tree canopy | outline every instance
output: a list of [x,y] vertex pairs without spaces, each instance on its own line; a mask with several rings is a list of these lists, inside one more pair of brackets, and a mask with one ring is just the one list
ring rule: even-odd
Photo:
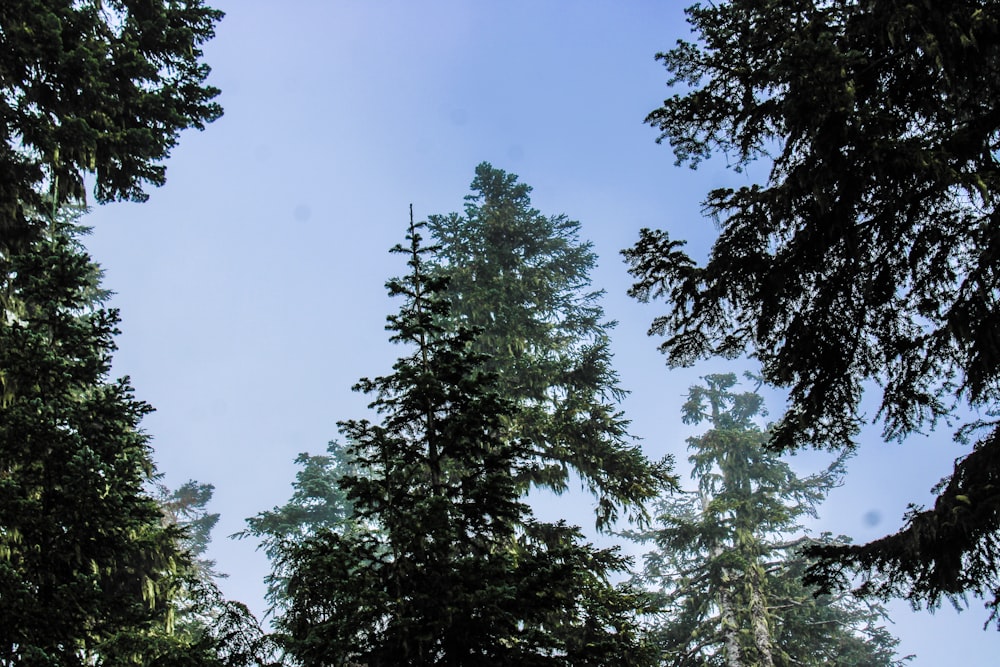
[[300,543],[286,543],[287,607],[276,621],[289,654],[302,665],[631,665],[650,664],[634,618],[642,607],[642,597],[607,582],[610,574],[621,570],[627,562],[613,550],[599,550],[582,543],[579,531],[566,525],[535,522],[523,501],[513,465],[532,444],[509,429],[516,405],[499,393],[496,373],[483,369],[482,356],[473,350],[474,329],[453,327],[444,291],[448,279],[429,270],[418,226],[411,222],[407,246],[393,249],[408,256],[409,275],[388,282],[389,294],[405,299],[399,313],[389,317],[390,339],[408,348],[388,376],[361,380],[355,388],[375,396],[371,406],[380,416],[379,424],[357,419],[340,423],[354,466],[364,474],[345,473],[339,485],[348,492],[355,531],[324,530]]
[[328,443],[327,454],[319,455],[300,453],[294,462],[302,467],[296,472],[291,498],[285,503],[246,519],[247,527],[233,536],[239,539],[254,537],[261,539],[260,545],[271,563],[272,571],[266,577],[267,597],[273,612],[287,602],[287,573],[283,564],[287,561],[284,556],[292,545],[299,545],[324,530],[344,531],[351,529],[353,518],[352,504],[345,489],[340,486],[340,479],[346,475],[356,475],[364,473],[353,460],[348,447],[336,441]]
[[5,0],[0,6],[0,127],[4,140],[0,147],[0,250],[24,235],[31,220],[24,207],[39,209],[85,202],[84,174],[93,174],[96,199],[101,202],[119,199],[146,200],[145,184],[163,185],[166,160],[182,129],[199,128],[222,115],[221,107],[213,101],[220,91],[205,84],[210,69],[202,61],[201,45],[214,35],[214,26],[223,14],[198,0],[179,2],[160,0]]
[[663,665],[761,666],[820,665],[891,667],[901,664],[894,654],[897,642],[881,624],[885,611],[843,595],[816,597],[800,580],[807,562],[799,549],[817,541],[803,532],[801,519],[816,515],[818,505],[841,480],[844,456],[839,457],[825,470],[807,477],[799,477],[786,462],[764,448],[769,435],[757,422],[764,414],[761,396],[753,392],[737,392],[735,374],[705,376],[703,384],[692,388],[683,409],[683,421],[690,424],[709,423],[711,429],[688,440],[695,489],[662,497],[656,502],[653,528],[628,535],[656,547],[644,555],[644,564],[635,581],[655,592],[661,606],[661,618],[651,627],[651,638],[661,651]]
[[[0,666],[116,664],[140,656],[151,664],[244,665],[257,658],[261,637],[255,621],[242,605],[224,601],[208,576],[201,576],[193,561],[200,542],[197,532],[186,532],[149,492],[155,475],[148,439],[138,424],[151,407],[136,399],[127,379],[109,378],[117,312],[104,306],[99,270],[82,248],[75,216],[66,214],[48,221],[36,239],[8,256],[11,269],[4,294],[6,309],[0,327],[0,575]],[[195,615],[214,621],[180,626]],[[255,652],[244,661],[243,648],[252,645]],[[207,515],[204,528],[209,529],[214,518]]]
[[1000,546],[1000,431],[992,416],[1000,394],[998,169],[1000,69],[1000,7],[988,1],[930,2],[755,2],[737,0],[692,6],[687,12],[696,37],[660,55],[679,91],[646,118],[673,148],[678,162],[692,165],[720,151],[738,171],[757,160],[769,160],[770,170],[763,183],[709,191],[704,207],[721,229],[707,262],[700,266],[666,232],[644,230],[637,244],[625,253],[636,281],[631,293],[641,299],[664,298],[670,311],[655,321],[650,332],[667,337],[662,347],[672,365],[685,365],[707,356],[751,354],[760,361],[765,381],[790,390],[789,408],[776,425],[769,446],[781,451],[803,446],[852,448],[866,419],[859,406],[865,391],[878,392],[884,439],[902,439],[943,422],[962,425],[957,434],[972,443],[941,485],[933,508],[915,507],[899,532],[867,545],[817,548],[818,564],[811,570],[815,581],[846,583],[843,567],[862,573],[864,591],[936,604],[942,596],[981,595],[995,608],[1000,604],[997,559]]
[[[518,181],[518,177],[483,162],[477,166],[464,212],[429,216],[425,226],[435,244],[427,248],[426,269],[442,279],[449,303],[449,314],[438,326],[479,331],[468,343],[477,354],[483,371],[496,375],[497,390],[516,408],[505,417],[516,436],[530,443],[512,463],[522,491],[532,483],[564,492],[574,471],[597,498],[597,523],[604,528],[624,509],[638,515],[644,511],[644,503],[674,482],[668,461],[650,463],[627,431],[628,424],[617,404],[624,394],[613,367],[608,336],[614,323],[606,320],[600,302],[603,293],[590,287],[590,274],[597,260],[590,243],[579,240],[580,223],[563,215],[545,216],[531,206],[531,187]],[[301,542],[324,527],[340,531],[350,527],[350,504],[337,483],[342,476],[364,474],[351,459],[351,443],[330,442],[326,455],[301,454],[290,502],[250,518],[239,537],[259,537],[272,563],[268,596],[272,604],[281,605],[285,580],[277,557],[286,542]]]
[[600,527],[615,519],[623,506],[641,514],[643,503],[672,481],[667,463],[651,464],[627,432],[628,423],[617,404],[625,395],[613,366],[609,335],[615,323],[606,319],[600,303],[603,292],[592,288],[590,274],[597,262],[591,244],[580,240],[580,223],[563,215],[546,216],[531,206],[531,187],[518,181],[518,177],[484,162],[477,166],[463,213],[429,216],[427,226],[437,245],[432,262],[448,278],[453,315],[459,324],[481,329],[472,346],[485,357],[484,367],[498,374],[499,390],[519,407],[515,420],[519,435],[532,442],[532,449],[516,464],[523,481],[565,491],[572,469],[598,498],[597,521]]

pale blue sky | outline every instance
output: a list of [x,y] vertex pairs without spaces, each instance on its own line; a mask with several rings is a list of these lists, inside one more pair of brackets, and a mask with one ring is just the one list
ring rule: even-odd
[[[696,172],[674,166],[672,153],[641,120],[667,96],[666,72],[652,57],[688,33],[680,2],[383,2],[215,0],[227,15],[205,52],[227,114],[202,133],[186,132],[168,165],[168,181],[147,203],[100,206],[85,221],[95,228],[87,246],[103,267],[123,318],[115,371],[131,376],[138,395],[158,410],[144,422],[168,485],[192,478],[217,486],[213,510],[223,513],[211,553],[230,576],[222,588],[260,613],[267,562],[252,544],[224,538],[243,528],[244,518],[287,500],[299,451],[320,452],[336,434],[335,421],[362,416],[366,399],[349,391],[357,378],[387,372],[397,352],[386,341],[383,318],[396,307],[384,294],[384,281],[405,268],[386,251],[403,237],[410,202],[418,218],[461,209],[476,164],[486,160],[531,184],[536,209],[577,219],[601,259],[593,284],[606,290],[605,313],[620,322],[612,341],[623,386],[633,392],[623,406],[650,457],[671,453],[686,462],[684,438],[693,432],[679,422],[679,408],[687,388],[705,373],[751,368],[712,362],[690,369],[669,371],[645,331],[660,307],[635,304],[624,294],[630,282],[618,252],[633,242],[642,226],[667,228],[702,257],[713,239],[714,226],[700,216],[700,202],[710,187],[749,179],[726,171],[724,159],[705,164]],[[896,527],[909,502],[929,502],[928,492],[961,452],[944,433],[907,445],[868,444],[851,464],[847,484],[832,495],[816,528],[868,540]],[[976,601],[968,612],[911,613],[904,603],[892,605],[902,652],[919,654],[913,665],[991,665],[998,635],[980,630],[986,615]],[[577,495],[540,502],[539,513],[590,525],[589,498]],[[817,469],[828,457],[806,452],[792,461],[804,471]],[[781,410],[780,395],[772,396],[772,413]]]

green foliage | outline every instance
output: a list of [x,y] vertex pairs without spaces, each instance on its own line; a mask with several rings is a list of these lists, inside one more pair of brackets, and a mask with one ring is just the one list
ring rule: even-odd
[[120,627],[147,622],[161,607],[168,573],[180,567],[181,555],[174,546],[175,531],[161,527],[159,506],[142,490],[153,470],[146,438],[137,426],[150,407],[134,399],[126,380],[107,380],[117,313],[95,306],[85,291],[96,283],[97,269],[77,245],[71,225],[53,221],[40,240],[9,259],[11,270],[1,287],[7,304],[17,304],[0,323],[0,371],[4,389],[0,413],[0,600],[0,664],[72,663]]
[[661,498],[657,503],[655,529],[628,535],[656,546],[644,556],[644,567],[635,582],[658,592],[662,618],[650,631],[662,654],[663,665],[790,665],[889,666],[902,664],[895,656],[896,640],[878,623],[886,617],[880,606],[863,604],[852,598],[817,596],[800,582],[807,562],[798,549],[816,540],[796,536],[803,516],[815,516],[815,508],[842,477],[843,456],[819,474],[802,479],[765,447],[769,435],[754,422],[762,413],[762,399],[757,393],[734,393],[735,375],[707,375],[705,385],[693,387],[683,409],[685,423],[710,422],[712,429],[688,440],[697,490]]
[[196,0],[181,2],[158,0],[6,0],[0,4],[0,127],[5,139],[0,150],[0,250],[22,236],[28,223],[24,207],[38,209],[85,201],[84,174],[93,174],[97,199],[101,202],[124,198],[140,201],[145,200],[144,184],[163,185],[166,160],[182,129],[203,126],[221,115],[221,107],[212,101],[219,91],[203,84],[210,69],[201,62],[201,45],[213,36],[214,25],[223,14]]
[[172,491],[163,484],[156,484],[156,498],[167,524],[179,527],[183,532],[181,543],[183,550],[192,557],[195,570],[205,579],[223,578],[228,576],[215,571],[215,561],[204,557],[211,539],[211,532],[219,520],[219,513],[208,513],[207,506],[214,492],[214,486],[190,480]]
[[[738,0],[691,7],[687,12],[697,38],[660,55],[680,90],[647,118],[674,149],[679,163],[694,164],[721,150],[738,170],[763,157],[772,160],[766,183],[710,191],[704,207],[722,228],[706,264],[699,267],[666,232],[644,230],[638,243],[625,253],[637,280],[631,293],[641,299],[664,297],[669,311],[652,324],[672,365],[686,365],[706,356],[751,354],[761,361],[765,381],[790,390],[790,407],[774,428],[770,446],[781,451],[807,445],[851,449],[864,419],[859,406],[864,387],[878,388],[885,439],[901,439],[942,422],[961,423],[968,408],[991,416],[1000,397],[1000,311],[998,307],[997,160],[1000,41],[1000,8],[993,2],[753,2]],[[1000,433],[993,419],[962,428],[960,436],[978,435],[968,455],[958,461],[932,509],[914,508],[900,532],[867,545],[818,547],[812,578],[826,586],[847,583],[844,569],[861,572],[864,591],[936,605],[942,596],[960,598],[964,592],[996,597],[1000,590],[997,564],[1000,536]]]
[[282,556],[291,545],[301,545],[310,537],[325,529],[341,532],[350,528],[352,513],[352,504],[338,482],[346,474],[358,475],[364,472],[351,462],[347,448],[332,440],[328,445],[326,455],[299,454],[295,461],[301,468],[296,474],[292,496],[287,503],[247,519],[247,528],[233,535],[239,539],[258,538],[261,546],[272,564],[272,571],[266,579],[268,589],[267,596],[273,611],[284,602],[288,576],[281,566]]
[[80,246],[74,215],[46,222],[38,239],[8,256],[11,269],[0,286],[6,308],[0,331],[0,526],[0,665],[171,664],[239,665],[239,637],[261,636],[255,622],[242,606],[224,601],[194,559],[216,517],[197,514],[210,496],[210,486],[189,484],[160,502],[147,492],[155,476],[147,438],[138,425],[151,408],[134,397],[127,379],[109,380],[117,313],[101,306],[100,271]]
[[[485,373],[494,374],[497,392],[513,403],[503,425],[513,436],[532,444],[519,450],[512,463],[519,489],[533,483],[565,491],[572,469],[598,497],[598,525],[603,527],[615,519],[623,505],[638,514],[659,489],[674,483],[668,460],[652,465],[626,433],[627,423],[615,404],[624,395],[612,366],[608,335],[613,323],[606,322],[599,301],[602,292],[589,290],[589,273],[596,263],[590,244],[579,241],[579,223],[562,216],[544,216],[530,206],[530,187],[518,182],[517,177],[485,164],[478,165],[464,214],[432,215],[426,224],[436,244],[426,250],[425,269],[448,290],[449,315],[434,321],[440,332],[474,328],[479,332],[467,342]],[[357,528],[348,521],[352,508],[338,482],[342,476],[366,474],[353,458],[352,446],[333,442],[324,456],[299,455],[300,466],[289,502],[247,520],[248,526],[238,537],[259,537],[274,569],[268,579],[269,601],[276,606],[282,605],[286,574],[278,563],[287,543],[299,544],[325,527],[339,533]]]
[[511,433],[508,425],[517,406],[500,395],[496,374],[483,368],[484,357],[473,350],[474,331],[454,327],[444,292],[448,278],[429,270],[425,257],[434,250],[420,246],[420,225],[411,224],[407,246],[393,249],[408,256],[409,275],[388,282],[389,294],[405,299],[399,313],[388,318],[392,341],[406,346],[409,352],[395,363],[391,375],[359,381],[356,389],[376,396],[370,406],[381,416],[379,424],[359,419],[339,423],[348,444],[348,458],[358,472],[347,472],[340,481],[352,508],[353,531],[324,530],[300,543],[287,542],[281,565],[287,576],[287,607],[276,622],[286,651],[301,665],[629,665],[648,664],[648,657],[634,621],[642,596],[608,584],[608,577],[627,564],[614,550],[598,550],[581,543],[577,528],[536,523],[521,500],[521,486],[511,470],[526,455],[532,443]]
[[580,223],[563,215],[545,216],[531,206],[529,186],[518,182],[517,176],[483,163],[477,167],[463,214],[430,215],[427,226],[438,245],[433,261],[438,272],[448,276],[454,316],[461,325],[480,329],[472,349],[487,356],[483,368],[498,374],[498,391],[516,403],[515,432],[534,444],[515,464],[522,480],[560,492],[566,489],[571,469],[598,498],[597,525],[605,526],[616,518],[622,505],[637,511],[666,484],[673,483],[668,462],[651,465],[627,433],[628,424],[616,404],[625,395],[612,365],[608,333],[615,323],[606,321],[599,302],[603,292],[590,289],[590,273],[597,260],[590,243],[579,241]]

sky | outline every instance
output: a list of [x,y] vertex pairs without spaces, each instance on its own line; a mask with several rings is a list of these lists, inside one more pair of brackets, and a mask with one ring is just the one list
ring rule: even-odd
[[[165,484],[175,488],[190,478],[216,486],[211,510],[222,514],[209,554],[228,575],[222,590],[261,615],[268,563],[252,542],[226,539],[246,526],[244,519],[288,500],[298,452],[320,453],[337,434],[336,421],[366,416],[367,398],[349,389],[361,377],[385,374],[400,351],[387,342],[384,318],[398,307],[385,295],[384,282],[406,268],[388,249],[404,237],[411,202],[418,219],[461,210],[476,165],[486,160],[533,187],[532,204],[545,215],[567,214],[600,256],[592,285],[605,291],[606,316],[619,322],[611,337],[621,384],[632,393],[621,405],[650,458],[673,454],[686,479],[686,439],[697,431],[680,423],[680,408],[688,388],[706,373],[755,371],[752,361],[709,361],[688,369],[669,369],[646,330],[663,305],[636,303],[625,294],[630,282],[619,251],[635,242],[642,227],[665,228],[697,258],[705,258],[718,229],[700,211],[705,194],[714,186],[747,184],[760,170],[736,175],[719,157],[693,170],[675,166],[672,152],[642,120],[669,95],[666,70],[653,57],[689,34],[680,1],[409,2],[218,0],[209,3],[227,13],[204,53],[226,114],[203,132],[185,131],[167,164],[167,183],[142,204],[118,203],[96,207],[83,221],[94,229],[85,244],[101,266],[122,320],[113,372],[130,376],[138,397],[157,408],[144,422]],[[833,492],[810,527],[866,541],[898,528],[909,503],[931,503],[929,491],[963,452],[944,430],[902,443],[882,444],[874,428],[851,463],[845,484]],[[999,640],[975,599],[967,611],[912,612],[904,602],[889,605],[901,654],[917,654],[911,665],[991,665]],[[534,498],[538,515],[592,527],[592,501],[584,492]],[[803,474],[829,463],[830,455],[806,451],[789,460]],[[781,414],[783,395],[767,393],[771,414]]]

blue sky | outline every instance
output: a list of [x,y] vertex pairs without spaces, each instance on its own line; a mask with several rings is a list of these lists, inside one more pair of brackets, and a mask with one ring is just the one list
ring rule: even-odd
[[[712,186],[746,183],[751,176],[726,171],[724,157],[693,170],[674,167],[672,153],[641,120],[667,96],[666,72],[652,56],[688,34],[680,2],[386,2],[218,0],[212,4],[228,13],[205,53],[226,114],[203,133],[185,132],[168,165],[168,182],[145,203],[98,206],[85,220],[95,231],[86,244],[103,267],[123,318],[114,371],[130,375],[138,395],[158,410],[145,421],[164,480],[173,487],[191,478],[217,486],[212,510],[223,514],[211,552],[228,578],[224,591],[261,612],[267,562],[252,544],[224,537],[243,528],[245,518],[287,500],[297,452],[319,452],[337,435],[335,421],[363,416],[367,400],[349,389],[358,378],[387,372],[398,351],[385,340],[384,320],[397,307],[385,296],[384,281],[406,268],[386,250],[403,238],[410,202],[417,217],[460,210],[476,164],[486,160],[531,184],[535,208],[579,220],[600,258],[593,285],[606,290],[605,313],[619,322],[612,339],[622,383],[632,393],[623,406],[650,457],[673,453],[683,464],[689,427],[680,424],[679,409],[687,388],[708,372],[752,370],[752,366],[711,361],[691,369],[669,370],[645,331],[661,306],[634,303],[624,294],[630,281],[618,252],[633,243],[641,227],[661,227],[688,241],[695,256],[706,255],[716,228],[701,216],[701,200]],[[962,452],[943,431],[902,445],[871,441],[851,463],[847,483],[831,495],[815,528],[869,540],[897,526],[908,502],[928,503],[929,491]],[[913,665],[988,665],[997,645],[996,633],[980,631],[986,615],[976,601],[968,612],[913,613],[902,602],[891,605],[902,652],[919,654]],[[591,526],[588,496],[538,497],[538,513]],[[791,460],[804,473],[822,466],[830,457],[806,452]],[[780,412],[782,396],[772,394],[771,413]]]

